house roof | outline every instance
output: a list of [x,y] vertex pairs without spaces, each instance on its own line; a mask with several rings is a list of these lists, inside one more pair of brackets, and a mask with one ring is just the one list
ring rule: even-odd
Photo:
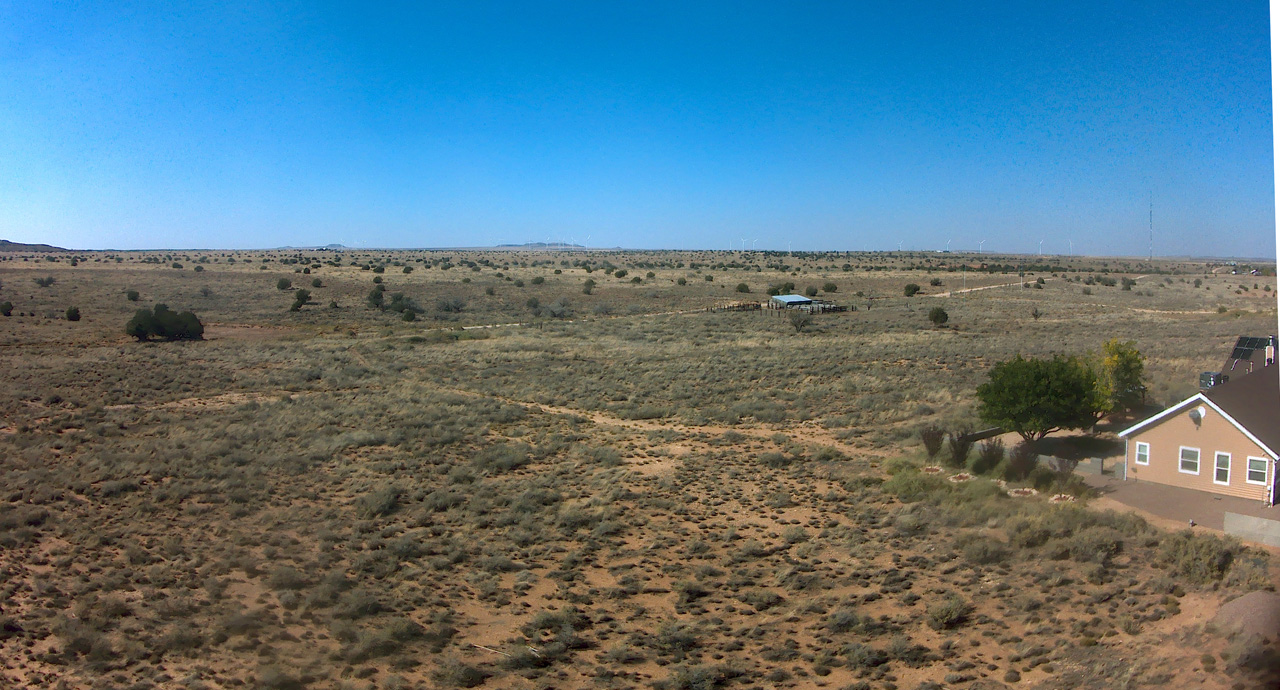
[[1261,367],[1252,374],[1234,378],[1206,393],[1199,393],[1168,408],[1122,431],[1117,435],[1125,437],[1161,421],[1198,402],[1214,409],[1251,440],[1259,445],[1274,458],[1280,458],[1280,401],[1280,379],[1274,366]]
[[1266,349],[1270,345],[1275,346],[1277,336],[1261,337],[1240,336],[1237,340],[1230,355],[1224,362],[1221,373],[1231,376],[1243,376],[1253,371],[1255,367],[1265,366]]
[[801,295],[791,294],[789,295],[781,295],[775,296],[771,299],[787,304],[807,304],[813,301],[811,298]]
[[1248,429],[1269,449],[1280,449],[1280,381],[1276,366],[1260,366],[1254,373],[1234,378],[1207,392],[1205,396],[1238,423]]

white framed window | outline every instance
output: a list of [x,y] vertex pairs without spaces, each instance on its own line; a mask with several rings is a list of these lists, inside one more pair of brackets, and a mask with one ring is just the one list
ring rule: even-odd
[[1247,457],[1247,464],[1246,482],[1252,484],[1265,485],[1267,477],[1267,459],[1258,457]]
[[1180,447],[1179,464],[1179,472],[1198,475],[1200,471],[1200,449],[1188,447]]
[[1213,483],[1223,485],[1229,485],[1231,454],[1223,452],[1216,452],[1215,457]]
[[1136,442],[1135,459],[1135,464],[1140,465],[1149,465],[1150,448],[1149,443],[1143,442]]

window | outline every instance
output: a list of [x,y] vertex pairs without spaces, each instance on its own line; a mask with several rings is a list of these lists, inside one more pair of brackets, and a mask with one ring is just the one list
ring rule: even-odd
[[1149,465],[1149,453],[1150,455],[1149,443],[1143,442],[1136,442],[1135,463],[1139,465]]
[[1246,482],[1252,484],[1258,484],[1265,485],[1267,477],[1267,458],[1249,457],[1247,460],[1247,467]]
[[1198,448],[1180,447],[1180,454],[1179,472],[1199,475],[1200,463],[1200,451]]
[[1223,452],[1217,452],[1215,455],[1215,464],[1213,482],[1216,484],[1229,485],[1231,454]]

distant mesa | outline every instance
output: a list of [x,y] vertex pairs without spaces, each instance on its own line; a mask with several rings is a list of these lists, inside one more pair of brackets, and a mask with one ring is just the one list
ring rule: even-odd
[[67,252],[67,249],[46,244],[35,244],[17,243],[6,240],[0,240],[0,252]]

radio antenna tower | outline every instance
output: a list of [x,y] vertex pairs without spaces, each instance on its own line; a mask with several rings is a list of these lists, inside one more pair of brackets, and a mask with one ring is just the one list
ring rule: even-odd
[[1156,256],[1156,198],[1155,193],[1147,191],[1147,262],[1152,261]]

